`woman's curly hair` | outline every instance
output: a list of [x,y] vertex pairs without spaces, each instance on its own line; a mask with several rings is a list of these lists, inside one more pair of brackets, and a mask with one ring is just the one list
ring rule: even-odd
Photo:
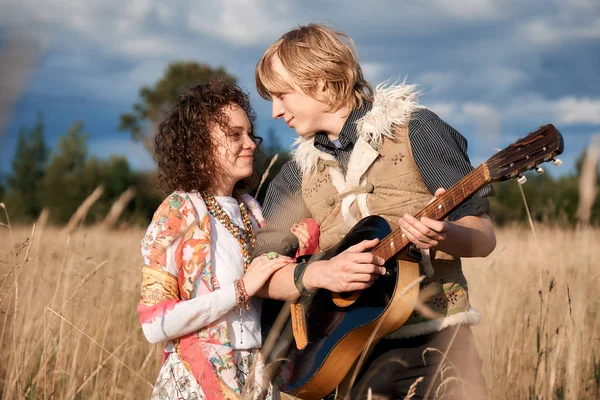
[[[221,80],[214,80],[191,88],[178,97],[175,104],[165,119],[159,126],[159,130],[155,140],[155,151],[154,158],[158,165],[158,180],[160,188],[166,192],[181,190],[187,192],[200,192],[208,190],[222,172],[211,136],[211,129],[217,124],[224,132],[228,132],[229,120],[224,109],[229,105],[235,104],[242,108],[248,117],[252,128],[256,117],[250,105],[248,95],[235,85]],[[256,181],[256,167],[253,175],[238,182],[234,189],[234,193],[242,193],[250,189]],[[263,139],[256,136],[252,129],[250,137],[259,146]]]

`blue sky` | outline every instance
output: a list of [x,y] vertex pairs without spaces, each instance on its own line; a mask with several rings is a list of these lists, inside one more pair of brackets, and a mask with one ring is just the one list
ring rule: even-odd
[[543,124],[554,123],[565,137],[564,167],[552,174],[572,172],[574,159],[600,129],[600,1],[596,0],[401,0],[320,1],[274,0],[167,1],[149,0],[118,1],[112,0],[0,0],[0,102],[5,114],[0,116],[0,173],[8,173],[19,128],[32,125],[39,111],[45,116],[47,142],[52,147],[76,120],[84,121],[91,153],[100,157],[124,153],[136,169],[154,168],[150,155],[138,144],[130,141],[129,134],[117,131],[119,115],[130,110],[142,85],[151,85],[158,79],[170,61],[193,60],[227,68],[251,94],[258,117],[258,130],[263,136],[272,125],[285,147],[291,144],[295,133],[282,122],[271,120],[270,104],[256,94],[253,78],[255,64],[270,43],[298,24],[321,22],[348,33],[356,43],[367,78],[375,84],[390,78],[418,84],[422,92],[421,103],[431,108],[467,137],[472,164],[483,162],[495,151]]

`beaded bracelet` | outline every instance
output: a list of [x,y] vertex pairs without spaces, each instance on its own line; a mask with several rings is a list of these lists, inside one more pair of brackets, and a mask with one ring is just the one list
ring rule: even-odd
[[249,297],[246,291],[243,279],[239,279],[239,280],[234,281],[234,287],[236,300],[236,304],[241,308],[241,307],[243,303],[247,311],[250,311],[249,298]]

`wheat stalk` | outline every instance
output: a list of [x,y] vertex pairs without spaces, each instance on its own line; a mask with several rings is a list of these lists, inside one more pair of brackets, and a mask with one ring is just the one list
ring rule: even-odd
[[135,197],[136,191],[135,187],[130,187],[126,190],[125,190],[113,204],[103,223],[105,229],[111,229],[114,227],[120,216],[129,202]]
[[139,378],[144,382],[152,389],[153,385],[135,371],[109,350],[104,347],[90,336],[55,311],[48,307],[45,307],[45,309],[53,314],[58,317],[67,324],[80,333],[101,349],[106,352],[114,359],[128,370]]
[[600,149],[600,134],[598,134],[593,137],[590,145],[586,150],[579,179],[579,203],[577,211],[577,216],[579,225],[584,227],[588,226],[597,193],[597,182],[598,160]]
[[[81,233],[66,238],[59,236],[59,230],[49,226],[41,236],[41,227],[36,223],[35,239],[29,254],[31,259],[19,277],[19,306],[17,320],[17,350],[26,358],[13,363],[12,357],[0,363],[0,398],[66,398],[87,382],[75,398],[150,398],[151,389],[147,383],[131,373],[103,350],[47,310],[45,305],[58,312],[77,327],[87,326],[86,333],[152,383],[161,364],[160,346],[149,345],[140,333],[136,305],[139,300],[140,272],[138,246],[144,231],[136,228],[108,233],[100,229],[81,228]],[[582,234],[579,230],[535,224],[535,231],[545,265],[544,280],[547,275],[556,281],[553,291],[544,286],[546,305],[539,307],[539,256],[531,229],[526,225],[497,228],[497,249],[486,259],[463,259],[463,266],[469,285],[470,302],[482,313],[481,323],[470,328],[484,363],[482,368],[491,400],[534,398],[592,399],[598,396],[593,374],[600,355],[600,305],[596,293],[600,275],[600,229],[591,227]],[[0,284],[7,271],[13,268],[3,291],[9,298],[0,309],[0,343],[10,356],[13,352],[14,292],[6,293],[22,263],[32,228],[12,225],[13,247],[6,231],[4,240],[0,240]],[[544,314],[541,347],[548,352],[546,368],[540,367],[535,386],[533,374],[539,359],[536,349],[536,334],[541,310]],[[77,338],[81,341],[76,363],[75,376],[69,376]],[[9,388],[19,375],[26,394]],[[11,262],[14,249],[19,265],[15,271]],[[446,380],[449,371],[444,365],[438,374]],[[94,275],[88,273],[103,263]],[[64,327],[60,338],[58,322]],[[433,398],[437,391],[432,390],[428,398]],[[55,364],[59,352],[62,360]],[[128,343],[120,348],[124,338]],[[560,326],[560,335],[554,334]]]
[[83,220],[93,205],[102,195],[104,190],[102,186],[98,186],[81,204],[77,209],[70,219],[63,231],[63,233],[68,234],[72,233]]
[[268,177],[271,169],[277,160],[279,155],[280,154],[275,154],[270,161],[270,162],[267,168],[263,174],[261,180],[257,189],[255,193],[255,197],[258,197],[259,194],[262,186]]

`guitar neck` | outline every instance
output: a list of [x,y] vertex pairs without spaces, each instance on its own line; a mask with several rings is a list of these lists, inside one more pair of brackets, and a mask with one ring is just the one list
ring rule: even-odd
[[[463,178],[441,196],[431,203],[413,217],[419,219],[422,217],[427,217],[431,219],[440,220],[444,218],[473,194],[490,181],[489,171],[485,162]],[[398,228],[381,241],[379,245],[372,250],[372,253],[387,260],[393,257],[398,253],[404,250],[411,242],[405,237],[400,228]]]

